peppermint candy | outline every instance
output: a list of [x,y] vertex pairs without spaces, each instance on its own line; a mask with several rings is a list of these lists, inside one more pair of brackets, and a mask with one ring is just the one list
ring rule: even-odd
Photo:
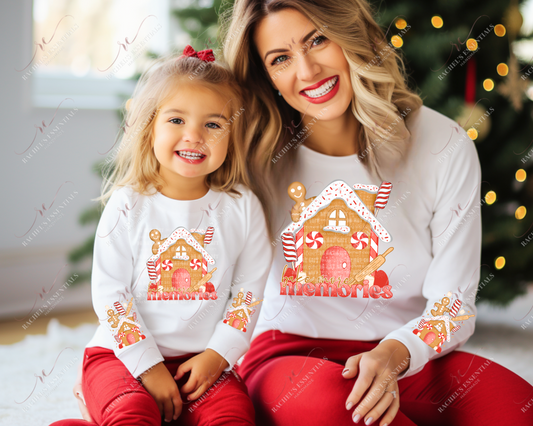
[[321,247],[323,243],[323,236],[319,233],[321,232],[314,231],[313,232],[309,232],[306,237],[306,243],[309,248],[313,249],[317,249]]
[[368,243],[368,236],[363,232],[355,232],[351,237],[351,244],[355,249],[360,250],[361,250],[367,247]]
[[170,271],[172,269],[173,265],[172,261],[170,260],[164,260],[161,264],[162,269],[166,271]]
[[190,267],[192,270],[196,270],[200,269],[201,265],[201,261],[198,259],[192,259],[190,262]]

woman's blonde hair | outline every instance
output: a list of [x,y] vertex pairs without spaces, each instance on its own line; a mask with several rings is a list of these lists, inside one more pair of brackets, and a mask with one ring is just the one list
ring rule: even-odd
[[[345,0],[341,1],[321,0],[235,0],[234,6],[221,17],[221,37],[225,59],[239,83],[255,95],[250,101],[248,132],[245,144],[252,187],[261,201],[269,218],[272,212],[272,205],[277,198],[273,176],[273,162],[283,169],[289,169],[294,162],[296,150],[286,149],[294,145],[293,132],[286,129],[301,121],[300,113],[287,104],[277,93],[253,42],[255,28],[266,15],[290,8],[299,11],[324,35],[342,48],[351,70],[351,82],[354,91],[350,108],[362,126],[356,142],[360,160],[373,175],[381,178],[388,159],[399,160],[407,150],[410,134],[402,117],[422,107],[422,99],[407,87],[405,66],[399,52],[386,42],[386,36],[373,17],[374,12],[366,0]],[[284,154],[278,161],[273,159],[276,153]]]
[[117,152],[108,158],[104,173],[104,179],[102,187],[102,195],[98,198],[104,205],[113,192],[120,187],[129,186],[141,194],[150,194],[161,189],[164,183],[159,174],[159,163],[152,148],[152,140],[154,136],[154,123],[160,108],[167,99],[171,97],[178,84],[201,83],[227,98],[230,111],[231,132],[228,128],[223,128],[224,134],[229,130],[229,140],[227,156],[221,167],[206,177],[206,183],[212,189],[240,195],[235,188],[235,184],[248,182],[245,173],[245,156],[242,141],[245,127],[244,118],[241,114],[245,111],[243,94],[228,67],[216,62],[207,62],[194,57],[178,56],[174,55],[158,59],[139,79],[132,98],[127,102],[122,137]]

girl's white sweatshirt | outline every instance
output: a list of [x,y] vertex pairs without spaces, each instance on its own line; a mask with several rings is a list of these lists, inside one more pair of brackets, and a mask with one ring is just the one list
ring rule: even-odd
[[171,199],[158,192],[151,196],[141,195],[127,187],[115,191],[105,207],[96,232],[92,276],[92,295],[94,308],[101,323],[87,347],[97,346],[112,349],[135,378],[166,357],[202,352],[210,347],[227,360],[230,369],[246,351],[262,304],[263,292],[272,258],[272,251],[266,228],[264,214],[258,199],[249,189],[239,184],[240,198],[234,198],[226,193],[211,190],[199,200],[184,201]]

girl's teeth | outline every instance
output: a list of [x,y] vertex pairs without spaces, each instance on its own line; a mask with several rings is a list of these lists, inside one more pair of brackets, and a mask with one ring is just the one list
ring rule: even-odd
[[202,158],[204,155],[199,153],[180,151],[178,151],[178,155],[184,158],[193,160]]
[[313,98],[317,98],[323,96],[332,90],[337,81],[338,77],[334,77],[334,78],[323,84],[323,85],[316,89],[305,91],[303,92],[308,96]]

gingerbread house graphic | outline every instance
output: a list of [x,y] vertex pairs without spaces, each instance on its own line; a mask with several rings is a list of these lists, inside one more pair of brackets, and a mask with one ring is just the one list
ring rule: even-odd
[[119,344],[119,349],[121,349],[125,346],[128,346],[146,338],[146,336],[140,332],[138,324],[134,322],[131,318],[121,318],[121,319],[118,325],[118,331],[115,338]]
[[207,230],[195,229],[188,230],[183,227],[178,227],[168,238],[162,239],[159,231],[155,229],[150,232],[150,237],[154,243],[152,249],[153,255],[147,260],[147,267],[150,280],[149,292],[162,292],[191,291],[196,290],[195,285],[201,281],[204,276],[209,275],[208,265],[214,265],[215,261],[203,247],[211,242],[214,231],[214,227],[208,227]]
[[[351,188],[345,181],[337,180],[330,184],[303,209],[299,216],[299,220],[292,223],[281,232],[284,254],[286,262],[292,262],[297,275],[305,277],[305,282],[317,284],[325,280],[340,278],[342,283],[347,277],[357,283],[363,280],[354,278],[378,256],[379,241],[391,242],[391,236],[374,215],[376,199],[380,186],[357,184]],[[387,198],[390,191],[388,186]]]
[[[462,304],[461,300],[456,299],[451,308],[447,307],[451,301],[449,297],[443,297],[440,303],[435,302],[435,309],[431,310],[432,318],[428,320],[422,318],[419,322],[417,328],[412,331],[425,343],[438,353],[442,351],[441,347],[444,342],[450,342],[451,336],[457,332],[461,327],[453,322],[463,321],[475,316],[473,315],[464,315],[456,316]],[[464,314],[464,311],[459,312]]]
[[262,300],[256,302],[255,298],[252,299],[252,292],[247,292],[245,299],[244,296],[243,289],[241,289],[236,298],[232,299],[236,301],[230,305],[223,322],[235,328],[244,332],[247,331],[246,327],[252,316],[256,311],[252,308],[260,303]]

